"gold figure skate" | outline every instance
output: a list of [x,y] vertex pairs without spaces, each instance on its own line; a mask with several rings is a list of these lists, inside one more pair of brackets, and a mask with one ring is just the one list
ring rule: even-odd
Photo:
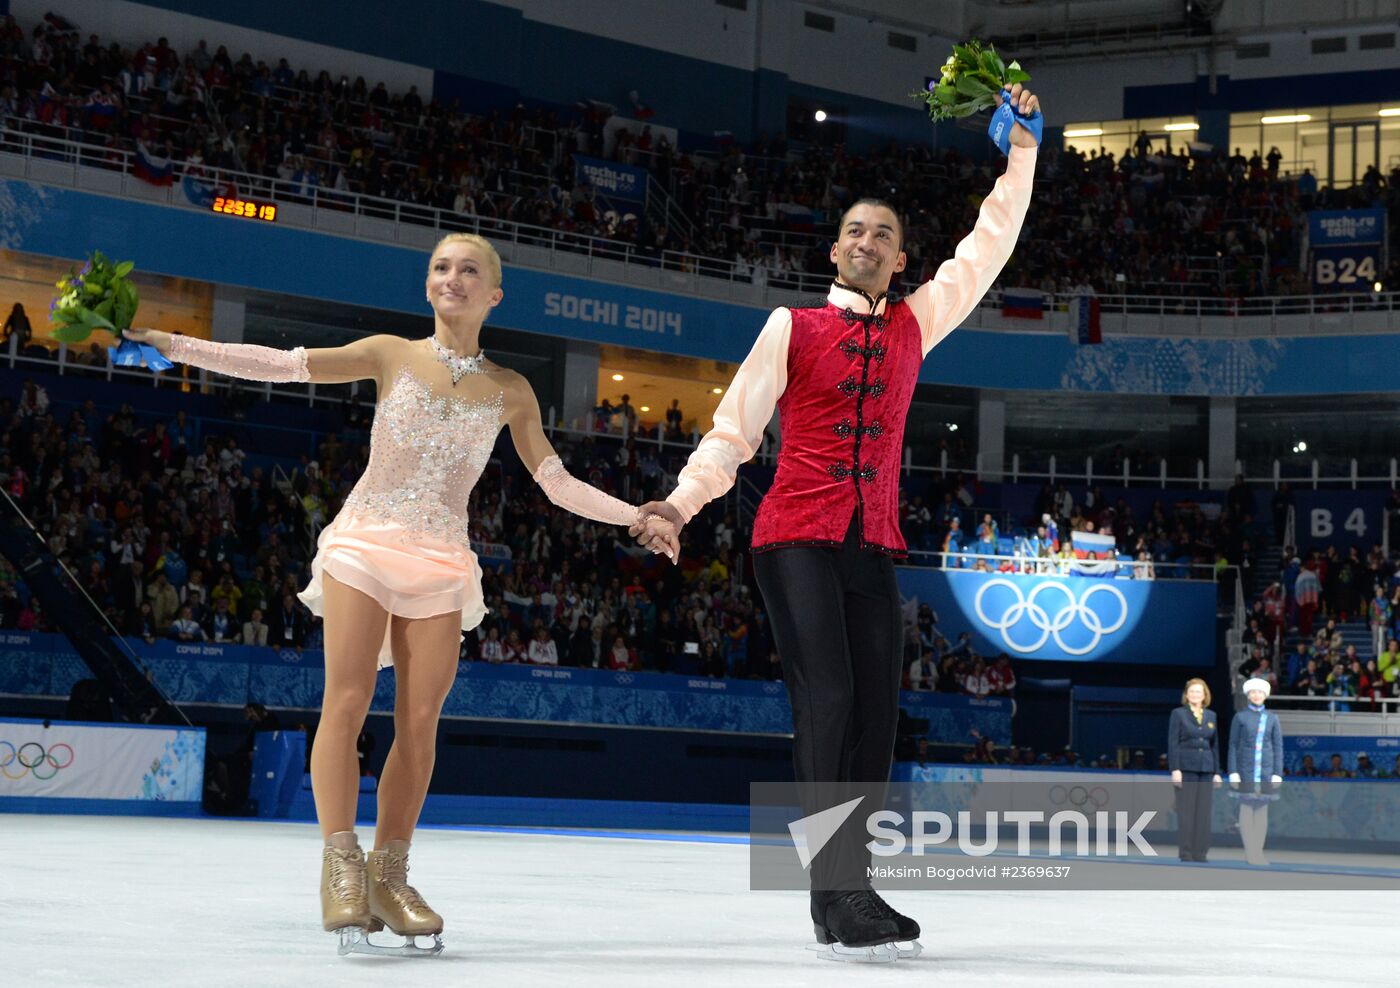
[[[374,933],[385,928],[406,939],[401,947],[380,947],[370,944],[377,952],[394,953],[406,956],[431,956],[441,952],[444,946],[440,936],[443,929],[443,918],[430,908],[419,893],[407,881],[409,841],[389,841],[382,850],[369,851],[367,859],[368,904],[372,919],[367,932]],[[418,947],[415,937],[430,936],[434,940],[431,947]]]
[[323,849],[321,888],[321,901],[324,929],[331,932],[356,928],[367,931],[372,921],[369,907],[365,854],[356,844],[349,847],[328,843]]

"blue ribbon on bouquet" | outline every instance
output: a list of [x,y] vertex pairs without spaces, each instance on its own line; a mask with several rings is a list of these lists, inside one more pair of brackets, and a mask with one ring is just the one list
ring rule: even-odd
[[144,366],[156,373],[172,368],[174,364],[153,346],[124,338],[118,347],[108,347],[109,359],[114,366],[137,367]]
[[1043,116],[1038,109],[1024,115],[1013,108],[1010,88],[1002,88],[1003,103],[993,112],[988,131],[989,136],[1005,155],[1009,155],[1011,130],[1016,122],[1020,122],[1028,129],[1039,145],[1042,138],[1044,122]]

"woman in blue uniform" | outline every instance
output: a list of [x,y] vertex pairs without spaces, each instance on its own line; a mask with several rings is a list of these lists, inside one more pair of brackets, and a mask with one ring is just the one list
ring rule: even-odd
[[1193,678],[1187,681],[1181,705],[1172,712],[1169,725],[1168,762],[1173,785],[1177,788],[1176,807],[1179,831],[1179,855],[1182,861],[1206,862],[1209,849],[1212,790],[1221,786],[1217,716],[1209,709],[1211,700],[1209,688],[1203,679]]
[[1268,865],[1263,849],[1267,832],[1269,804],[1278,799],[1282,781],[1283,743],[1280,721],[1277,715],[1266,710],[1264,705],[1271,692],[1269,681],[1253,677],[1242,685],[1249,705],[1235,714],[1231,726],[1228,762],[1232,797],[1238,798],[1240,831],[1247,861],[1254,865]]

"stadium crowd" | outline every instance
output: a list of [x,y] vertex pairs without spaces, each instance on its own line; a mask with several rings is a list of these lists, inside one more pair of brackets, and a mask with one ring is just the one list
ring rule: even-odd
[[[324,435],[314,458],[304,455],[281,487],[262,466],[249,466],[235,432],[201,436],[182,410],[172,418],[140,417],[129,405],[107,410],[88,398],[80,407],[54,407],[41,379],[28,379],[15,395],[0,396],[0,485],[33,522],[53,553],[121,633],[146,639],[204,640],[296,648],[319,646],[320,624],[294,595],[304,585],[315,530],[331,518],[367,464],[369,410],[356,401],[344,404],[342,428]],[[493,462],[473,493],[472,525],[484,567],[483,590],[490,612],[481,626],[464,640],[462,659],[662,671],[695,676],[778,679],[782,674],[766,617],[746,564],[748,532],[718,506],[701,513],[687,528],[684,566],[672,567],[634,546],[624,531],[584,520],[554,507],[522,472]],[[934,613],[925,607],[909,626],[906,655],[909,687],[984,696],[1011,694],[1016,682],[1008,659],[978,655],[965,634],[955,645],[939,634]],[[556,436],[556,447],[574,474],[635,503],[663,494],[685,451],[663,460],[654,445],[586,435],[571,441]],[[12,570],[0,560],[0,627],[52,631],[52,624]]]
[[[432,222],[431,209],[448,211],[448,224],[475,221],[489,234],[503,220],[615,241],[617,251],[644,261],[787,287],[804,272],[822,281],[830,272],[826,231],[851,199],[876,192],[893,200],[906,220],[907,279],[912,285],[928,277],[972,225],[978,205],[997,168],[952,149],[883,147],[857,155],[842,147],[788,147],[783,140],[683,151],[645,123],[608,132],[609,108],[589,100],[568,111],[519,105],[476,116],[411,89],[406,93],[280,59],[273,65],[202,42],[182,55],[163,38],[129,45],[88,36],[58,14],[27,30],[8,14],[0,22],[0,116],[5,126],[102,145],[112,155],[139,150],[144,165],[213,181],[220,172],[242,172],[277,181],[277,199],[319,199],[332,207],[353,192],[425,208],[407,219]],[[1400,221],[1400,168],[1386,175],[1373,168],[1351,189],[1319,188],[1311,175],[1280,174],[1278,156],[1224,150],[1202,155],[1153,147],[1144,136],[1127,155],[1043,147],[1037,192],[1020,248],[998,281],[1001,286],[1032,286],[1044,291],[1244,297],[1309,291],[1298,262],[1307,209],[1388,206],[1392,224]],[[657,223],[601,196],[574,166],[574,151],[648,169],[684,219]],[[1394,264],[1381,280],[1393,285],[1400,270]]]

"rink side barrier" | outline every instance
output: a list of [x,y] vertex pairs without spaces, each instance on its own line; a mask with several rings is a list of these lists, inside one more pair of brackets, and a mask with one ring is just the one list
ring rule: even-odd
[[[443,710],[444,717],[556,724],[646,728],[781,737],[791,735],[791,712],[783,683],[644,672],[617,672],[599,669],[462,662]],[[314,710],[320,707],[324,682],[323,653],[226,644],[158,642],[126,641],[163,690],[177,704],[240,706],[252,701],[274,708]],[[76,682],[91,675],[62,635],[33,632],[6,632],[0,636],[0,696],[67,698]],[[972,728],[1002,746],[1011,740],[1011,703],[1008,699],[906,691],[900,701],[913,716],[927,720],[932,743],[965,743]],[[379,676],[371,710],[379,714],[393,711],[395,678],[388,673]]]
[[0,812],[133,814],[137,815],[188,816],[199,815],[203,787],[206,735],[204,728],[9,719],[0,718]]

